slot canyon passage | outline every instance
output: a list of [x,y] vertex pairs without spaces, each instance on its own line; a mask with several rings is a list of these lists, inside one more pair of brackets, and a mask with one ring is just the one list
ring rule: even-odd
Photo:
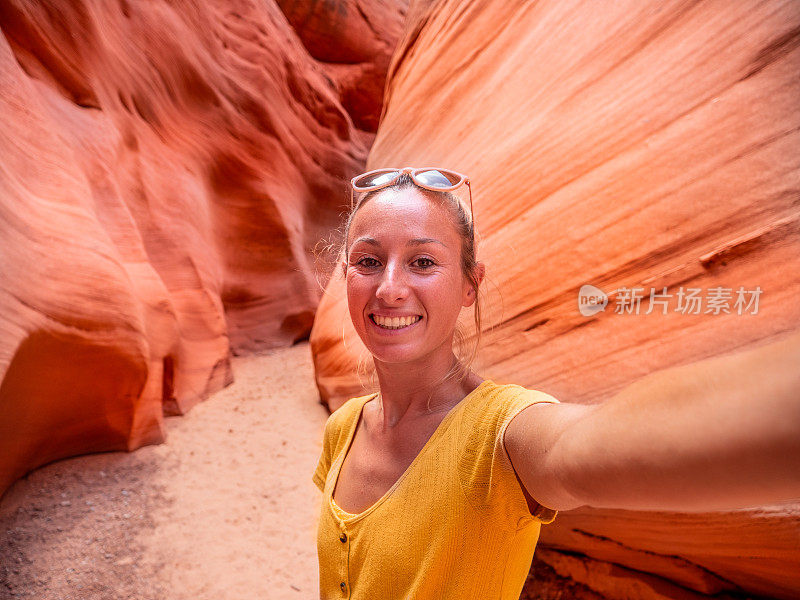
[[[597,403],[648,372],[768,342],[800,327],[800,2],[510,2],[499,0],[196,1],[3,0],[0,11],[0,494],[0,598],[308,598],[316,595],[315,523],[318,493],[311,480],[328,411],[362,390],[356,372],[363,350],[347,317],[341,278],[329,274],[351,176],[377,166],[440,165],[470,175],[481,258],[488,267],[486,326],[477,370],[486,378],[538,388],[566,401]],[[566,512],[544,528],[525,595],[530,598],[795,598],[800,596],[800,504],[701,514],[584,509]],[[614,291],[634,289],[760,290],[758,310],[651,311],[616,313]],[[609,309],[589,317],[578,312],[577,293],[585,283],[609,292]]]

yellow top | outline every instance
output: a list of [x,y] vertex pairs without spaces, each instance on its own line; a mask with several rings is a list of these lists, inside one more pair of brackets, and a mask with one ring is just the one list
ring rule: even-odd
[[556,512],[540,506],[532,516],[502,441],[506,426],[523,408],[539,402],[558,402],[552,396],[516,385],[499,385],[487,379],[451,409],[401,477],[379,500],[359,514],[345,513],[331,498],[344,458],[350,446],[364,404],[377,394],[352,398],[330,416],[325,427],[323,452],[312,479],[323,492],[317,540],[320,572],[320,598],[326,600],[349,598],[360,600],[430,599],[445,600],[518,600],[529,571],[541,524],[553,521]]

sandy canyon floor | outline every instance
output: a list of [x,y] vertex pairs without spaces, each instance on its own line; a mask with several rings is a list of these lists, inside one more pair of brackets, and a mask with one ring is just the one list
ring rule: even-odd
[[[319,493],[310,478],[319,458],[323,428],[329,413],[318,401],[308,344],[304,343],[269,354],[233,359],[234,383],[180,417],[167,417],[167,442],[128,453],[114,452],[76,457],[47,465],[15,483],[0,501],[0,599],[25,598],[48,600],[294,600],[319,598],[315,534]],[[523,599],[596,598],[560,578],[537,561],[535,585],[530,578]]]

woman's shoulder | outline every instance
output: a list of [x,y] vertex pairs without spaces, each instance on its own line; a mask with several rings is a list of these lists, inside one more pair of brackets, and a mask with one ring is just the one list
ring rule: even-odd
[[540,390],[513,383],[499,383],[487,378],[476,390],[476,397],[467,402],[462,416],[467,423],[467,427],[477,430],[483,430],[487,436],[493,437],[500,433],[511,420],[524,409],[532,405],[540,403],[556,403],[560,402],[553,396]]
[[372,393],[361,396],[352,397],[347,400],[338,408],[331,413],[326,423],[325,430],[326,436],[331,436],[338,437],[341,433],[345,432],[348,427],[354,425],[362,407],[365,403],[376,396],[376,393]]
[[543,391],[518,384],[512,383],[499,383],[487,378],[481,385],[483,392],[482,396],[486,405],[496,410],[507,409],[511,409],[541,402],[557,403],[560,401],[553,396]]
[[339,418],[344,415],[351,415],[358,412],[363,404],[377,396],[377,392],[372,392],[372,393],[350,398],[343,403],[339,408],[332,412],[331,417],[335,415],[340,415]]

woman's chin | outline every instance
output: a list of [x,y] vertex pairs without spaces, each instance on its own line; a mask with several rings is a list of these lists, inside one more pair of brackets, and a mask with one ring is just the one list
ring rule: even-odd
[[401,364],[413,362],[422,358],[425,354],[417,349],[406,347],[387,347],[384,345],[370,344],[366,346],[375,361],[385,364]]
[[409,365],[417,363],[421,366],[429,366],[435,362],[439,362],[436,358],[440,352],[448,357],[452,355],[452,334],[436,343],[427,336],[420,335],[423,331],[418,331],[413,335],[406,336],[394,335],[383,335],[382,332],[376,334],[373,328],[368,328],[367,332],[359,332],[362,342],[376,362],[388,365],[394,364],[399,365],[404,364]]

